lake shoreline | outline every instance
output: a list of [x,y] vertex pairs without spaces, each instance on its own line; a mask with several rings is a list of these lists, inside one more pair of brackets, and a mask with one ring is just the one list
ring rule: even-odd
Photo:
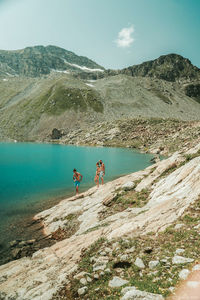
[[[61,240],[59,234],[55,233],[54,235],[50,234],[48,235],[45,231],[45,227],[43,221],[36,218],[36,216],[44,211],[50,209],[54,209],[58,205],[62,204],[63,201],[74,201],[78,199],[84,198],[91,190],[96,189],[95,183],[93,186],[86,187],[82,189],[80,187],[80,192],[78,196],[75,195],[75,188],[73,192],[69,192],[66,196],[58,197],[51,199],[51,204],[47,207],[45,207],[36,213],[32,214],[32,216],[26,218],[24,222],[22,221],[16,225],[20,225],[24,224],[26,234],[24,235],[28,238],[22,239],[24,238],[17,238],[11,241],[5,245],[0,244],[0,266],[20,258],[28,256],[29,258],[33,253],[46,247],[49,247]],[[104,184],[111,183],[118,179],[122,178],[131,174],[132,173],[120,175],[115,177]]]

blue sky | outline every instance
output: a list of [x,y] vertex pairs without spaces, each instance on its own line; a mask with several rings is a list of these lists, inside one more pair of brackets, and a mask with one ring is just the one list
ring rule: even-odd
[[199,15],[200,9],[200,0],[0,0],[0,49],[12,50],[37,45],[54,45],[59,46],[74,52],[79,55],[87,56],[106,68],[112,68],[117,69],[140,63],[147,60],[154,59],[164,54],[175,53],[182,55],[190,59],[193,64],[200,67],[200,37],[199,39],[200,19]]

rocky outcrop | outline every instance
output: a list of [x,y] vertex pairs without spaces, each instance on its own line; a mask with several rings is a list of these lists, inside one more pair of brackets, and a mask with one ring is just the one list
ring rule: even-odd
[[194,84],[190,84],[185,86],[185,91],[186,95],[193,98],[197,101],[200,102],[200,84],[198,83]]
[[55,127],[52,131],[51,136],[52,139],[60,139],[62,136],[62,132],[56,128]]
[[163,55],[158,58],[154,60],[145,62],[139,65],[135,65],[124,69],[118,72],[132,76],[152,77],[162,79],[173,82],[176,81],[185,81],[200,80],[200,72],[199,68],[193,66],[189,60],[179,55],[175,54],[169,54],[167,55]]
[[[23,300],[34,299],[46,300],[51,299],[53,294],[60,289],[63,283],[67,283],[67,276],[76,270],[78,261],[81,259],[82,252],[97,241],[101,237],[106,238],[109,242],[121,237],[126,237],[141,236],[150,232],[157,233],[162,231],[180,217],[187,208],[199,198],[200,194],[200,156],[195,157],[200,145],[191,151],[192,155],[189,160],[183,155],[177,153],[173,156],[150,167],[145,170],[128,175],[108,183],[98,189],[95,187],[89,190],[78,197],[74,197],[61,201],[58,205],[39,214],[35,217],[43,222],[46,235],[55,232],[58,228],[65,229],[70,216],[76,214],[79,225],[74,234],[70,237],[58,242],[52,246],[38,251],[33,254],[31,258],[26,257],[7,264],[0,267],[0,295],[1,299],[8,299],[10,298]],[[151,191],[147,204],[142,207],[130,207],[122,211],[100,220],[99,214],[105,206],[103,202],[107,197],[114,197],[115,193],[124,187],[127,182],[133,182],[136,186],[139,192],[143,185],[149,187]],[[102,258],[101,262],[96,260],[94,268],[101,266],[101,270],[105,270],[107,261],[106,252],[101,252]],[[126,252],[126,256],[121,256],[120,261],[124,261],[130,253],[134,252],[134,247]],[[155,268],[160,262],[153,260],[149,262],[151,268]],[[134,291],[132,293],[127,292],[122,299],[126,299],[130,294],[134,293],[140,295],[140,291]],[[173,163],[177,165],[174,170],[173,167],[170,172],[165,173]],[[78,295],[84,294],[88,289],[80,290]],[[133,260],[137,262],[142,259],[133,256]],[[180,257],[180,251],[173,256]],[[144,248],[148,251],[153,251],[149,248]],[[154,296],[147,293],[148,296]]]

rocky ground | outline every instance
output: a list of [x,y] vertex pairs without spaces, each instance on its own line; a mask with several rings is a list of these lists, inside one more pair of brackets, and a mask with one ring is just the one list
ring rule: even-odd
[[[55,244],[35,252],[31,256],[22,258],[4,265],[0,267],[0,299],[36,299],[40,300],[57,299],[162,299],[175,292],[178,283],[200,269],[199,264],[200,192],[200,143],[190,150],[175,153],[167,159],[160,161],[144,170],[128,175],[107,183],[98,189],[95,187],[80,195],[61,201],[58,205],[38,214],[35,218],[44,224],[44,234],[53,236],[58,240]],[[190,279],[188,284],[188,288],[197,289],[200,285],[199,281]]]
[[54,129],[52,133],[48,138],[47,141],[66,144],[102,146],[117,146],[122,147],[135,148],[145,152],[149,152],[164,155],[170,155],[176,151],[185,151],[200,142],[200,121],[183,121],[168,119],[159,119],[155,118],[149,119],[139,118],[137,119],[120,120],[113,122],[96,123],[93,127],[89,128],[73,130],[69,132],[61,129]]

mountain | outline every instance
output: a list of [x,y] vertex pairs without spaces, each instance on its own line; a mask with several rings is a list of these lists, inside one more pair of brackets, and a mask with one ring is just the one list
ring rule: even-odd
[[[89,129],[94,127],[99,123],[140,118],[161,118],[166,119],[171,118],[185,121],[200,120],[200,90],[199,69],[191,64],[189,60],[175,54],[165,55],[155,60],[121,70],[105,70],[100,66],[90,60],[63,49],[53,46],[38,46],[16,51],[1,51],[0,82],[0,140],[12,139],[34,141],[51,141],[54,128],[62,132],[61,136],[67,136],[66,143],[71,141],[70,134],[80,136],[80,130],[87,136]],[[87,143],[87,139],[83,135],[81,139],[74,138],[74,141]]]
[[87,58],[88,57],[79,56],[70,51],[68,51],[59,47],[49,45],[48,47],[40,46],[28,47],[22,50],[10,51],[0,50],[0,76],[17,76],[36,77],[44,75],[50,74],[51,71],[64,72],[72,71],[73,72],[101,72],[105,69],[100,66],[93,61]]
[[184,82],[188,82],[198,80],[200,80],[200,69],[195,66],[191,64],[190,60],[179,55],[175,54],[169,54],[167,55],[163,55],[158,58],[154,60],[148,61],[138,65],[134,65],[124,69],[115,71],[109,70],[106,72],[111,75],[120,74],[124,74],[135,77],[145,77],[156,78],[172,82],[179,81]]

